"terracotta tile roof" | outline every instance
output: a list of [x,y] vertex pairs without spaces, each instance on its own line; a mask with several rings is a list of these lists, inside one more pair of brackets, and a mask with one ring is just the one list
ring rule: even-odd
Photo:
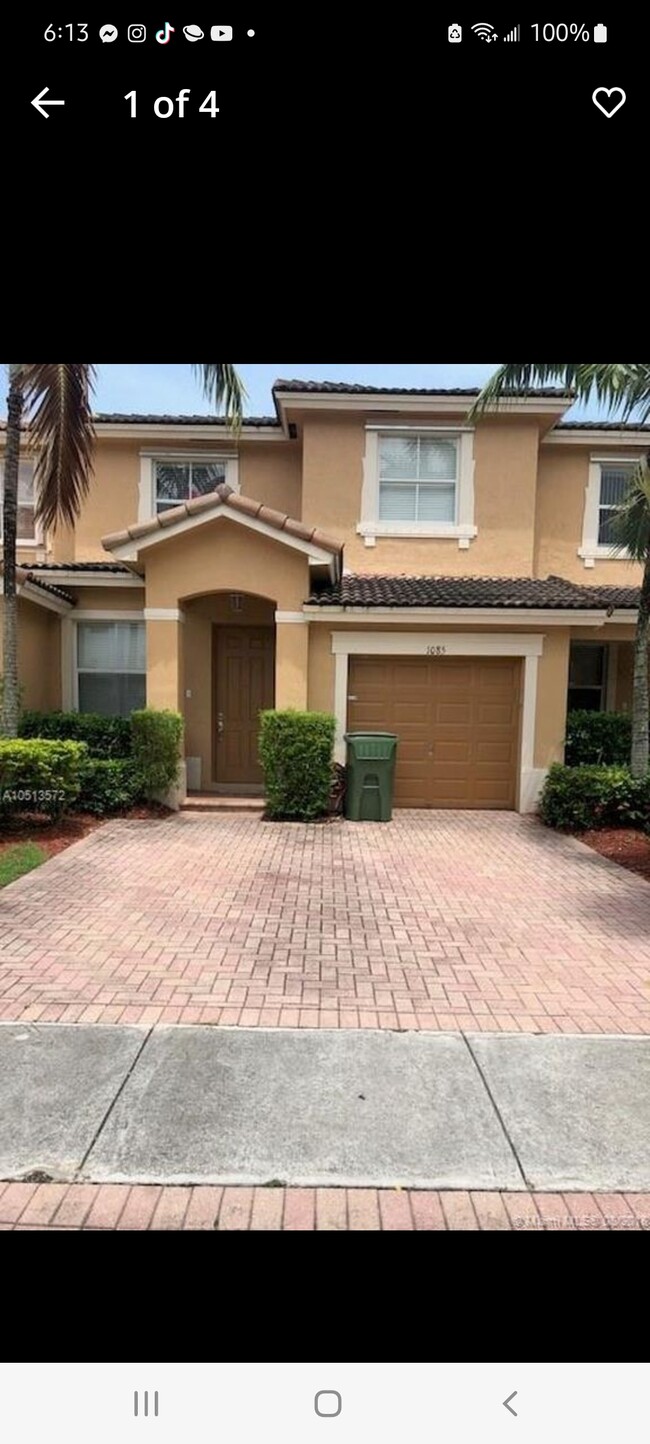
[[48,584],[39,577],[34,575],[32,569],[17,566],[16,571],[17,586],[22,586],[25,582],[29,582],[40,590],[68,603],[73,606],[76,605],[76,600],[69,592],[55,585]]
[[52,562],[31,564],[29,570],[33,572],[37,571],[42,573],[73,572],[86,573],[101,572],[113,574],[123,574],[127,576],[133,576],[131,570],[121,563],[112,561],[80,562],[71,561],[56,563]]
[[[305,381],[297,379],[277,379],[273,386],[273,392],[290,392],[308,394],[336,394],[414,396],[423,396],[434,397],[438,396],[477,397],[480,393],[480,388],[418,388],[386,387],[353,383]],[[572,394],[563,388],[536,388],[528,390],[511,390],[506,395],[558,398],[567,398]]]
[[567,430],[591,430],[614,431],[628,430],[633,431],[650,431],[650,423],[613,421],[566,421],[558,424],[554,430],[558,431]]
[[638,603],[638,588],[587,587],[575,584],[558,577],[550,577],[545,579],[366,575],[343,575],[336,585],[313,594],[306,605],[323,607],[412,608],[471,608],[570,609],[574,610],[618,608],[634,608]]
[[284,533],[336,555],[342,552],[342,543],[317,529],[303,524],[257,501],[234,492],[227,484],[223,483],[211,493],[160,513],[156,518],[102,538],[102,545],[108,550],[127,544],[131,540],[138,541],[166,528],[175,526],[187,519],[218,508],[225,505],[236,514],[244,515],[259,521],[280,533]]
[[[228,425],[225,416],[211,415],[114,413],[96,413],[93,418],[96,423],[145,425],[152,424],[194,425],[224,427]],[[242,421],[243,427],[270,428],[279,428],[278,417],[264,416],[243,416]]]
[[603,605],[607,609],[611,608],[622,609],[632,609],[636,610],[639,604],[640,592],[640,587],[620,587],[608,585],[597,587],[586,587],[582,589],[593,594],[599,598],[598,605]]

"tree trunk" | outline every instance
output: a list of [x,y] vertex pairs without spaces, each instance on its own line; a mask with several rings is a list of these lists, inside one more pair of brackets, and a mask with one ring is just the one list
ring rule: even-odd
[[23,392],[21,379],[14,373],[11,377],[8,401],[4,479],[3,522],[4,608],[3,641],[4,647],[3,665],[2,732],[5,736],[16,737],[18,730],[19,698],[18,681],[16,569],[17,506],[20,451],[20,428],[23,409]]
[[634,663],[631,768],[633,777],[644,777],[648,771],[649,761],[649,741],[650,705],[648,667],[648,647],[650,628],[650,555],[645,562],[634,645]]

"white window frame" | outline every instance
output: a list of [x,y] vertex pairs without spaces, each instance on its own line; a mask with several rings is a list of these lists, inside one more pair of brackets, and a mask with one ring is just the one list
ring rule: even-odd
[[193,463],[198,464],[225,463],[226,473],[225,482],[233,491],[239,493],[239,457],[231,452],[176,451],[166,450],[149,450],[140,452],[140,472],[138,518],[139,523],[150,521],[158,515],[156,503],[156,463],[172,465]]
[[[360,521],[356,529],[367,547],[375,547],[377,537],[422,537],[457,540],[460,549],[468,549],[477,532],[474,515],[474,429],[469,427],[447,427],[420,425],[394,426],[384,425],[367,425]],[[408,438],[418,436],[456,442],[458,461],[456,488],[456,513],[454,523],[381,520],[379,515],[380,505],[379,442],[383,436]]]
[[[33,548],[43,545],[44,538],[42,526],[36,519],[36,512],[37,500],[36,487],[34,486],[33,500],[34,522],[34,536],[27,538],[17,536],[16,546]],[[3,496],[3,486],[2,479],[0,475],[0,548],[3,544],[3,526],[2,522]],[[31,463],[33,471],[37,461],[33,456],[20,455],[20,463]],[[1,458],[4,466],[4,451]]]
[[625,551],[617,551],[610,546],[599,543],[602,471],[611,467],[617,468],[623,466],[633,469],[642,457],[642,452],[636,456],[625,455],[595,456],[590,457],[588,480],[585,495],[582,542],[577,555],[583,560],[585,568],[593,568],[597,561],[612,561],[629,559],[629,553]]
[[[103,622],[146,623],[145,610],[104,610],[86,609],[73,618],[68,616],[61,618],[61,672],[62,710],[79,712],[78,625],[84,623]],[[145,680],[148,676],[145,657]]]

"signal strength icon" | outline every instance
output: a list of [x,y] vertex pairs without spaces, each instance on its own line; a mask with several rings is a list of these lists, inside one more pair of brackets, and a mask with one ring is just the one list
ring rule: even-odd
[[520,41],[520,25],[516,25],[513,29],[504,36],[502,40],[509,42],[515,42]]
[[471,29],[478,37],[489,42],[498,39],[494,26],[488,23],[482,22],[472,25]]

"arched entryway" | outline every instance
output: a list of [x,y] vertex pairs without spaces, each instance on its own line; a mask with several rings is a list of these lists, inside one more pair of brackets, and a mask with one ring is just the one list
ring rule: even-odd
[[262,787],[262,773],[258,758],[259,712],[275,705],[276,679],[276,602],[252,593],[224,591],[183,599],[184,631],[184,698],[187,781],[189,791],[258,794]]

